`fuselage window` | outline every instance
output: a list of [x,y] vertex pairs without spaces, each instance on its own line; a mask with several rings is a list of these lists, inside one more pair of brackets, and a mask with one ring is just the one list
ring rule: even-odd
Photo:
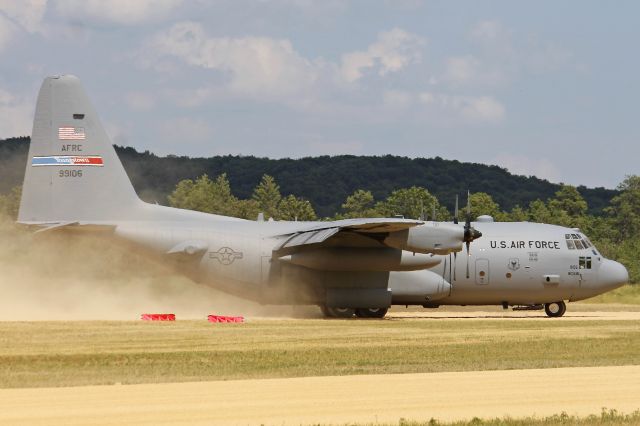
[[582,269],[591,269],[592,267],[592,258],[589,256],[580,256],[579,259],[579,268]]

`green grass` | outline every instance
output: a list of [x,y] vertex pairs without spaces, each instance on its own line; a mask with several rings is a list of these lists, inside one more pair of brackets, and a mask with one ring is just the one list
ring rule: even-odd
[[627,284],[627,285],[587,300],[580,303],[590,303],[597,304],[601,303],[610,304],[614,303],[617,304],[640,305],[640,284]]
[[210,324],[205,321],[180,321],[173,323],[118,322],[26,322],[0,323],[0,387],[30,387],[125,383],[144,383],[303,376],[402,373],[639,364],[640,330],[638,321],[573,321],[569,319],[555,320],[541,317],[528,320],[428,320],[391,320],[381,321],[331,320],[262,320],[239,324]]
[[[417,422],[401,419],[397,424],[389,424],[389,426],[499,426],[553,426],[557,425],[570,426],[578,425],[585,426],[628,425],[640,425],[640,410],[634,412],[630,414],[621,413],[616,410],[611,410],[603,409],[600,415],[592,415],[585,417],[571,416],[565,413],[544,417],[509,418],[511,417],[487,419],[475,418],[469,421],[447,422],[440,422],[434,419],[426,422]],[[376,426],[384,426],[377,423]]]

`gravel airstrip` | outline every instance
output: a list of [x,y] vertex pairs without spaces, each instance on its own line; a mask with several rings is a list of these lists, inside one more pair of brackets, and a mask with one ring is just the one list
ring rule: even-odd
[[392,310],[387,320],[250,319],[244,324],[209,324],[204,321],[178,321],[172,324],[143,324],[139,321],[0,322],[0,424],[20,425],[133,424],[276,424],[280,425],[397,422],[401,419],[428,421],[431,417],[442,421],[509,416],[546,416],[562,412],[582,416],[599,413],[604,407],[629,413],[640,408],[640,309],[620,310],[587,306],[569,311],[563,319],[549,319],[539,312],[517,312],[477,308],[434,310]]

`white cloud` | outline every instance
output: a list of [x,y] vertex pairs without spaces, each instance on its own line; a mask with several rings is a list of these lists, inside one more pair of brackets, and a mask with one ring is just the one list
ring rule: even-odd
[[[160,127],[162,134],[162,138],[170,148],[168,151],[190,153],[194,152],[194,147],[203,148],[209,143],[212,148],[219,149],[219,147],[214,147],[213,130],[209,123],[201,118],[185,117],[177,117],[165,121]],[[177,144],[182,146],[175,146]]]
[[366,70],[377,68],[378,75],[384,75],[390,72],[396,72],[401,70],[410,64],[420,61],[421,57],[421,48],[426,43],[426,39],[397,28],[378,34],[378,40],[372,44],[364,51],[358,51],[347,53],[342,56],[341,72],[343,79],[349,82],[354,82],[362,78]]
[[499,21],[491,20],[483,20],[475,24],[470,32],[470,36],[477,41],[495,43],[509,41],[510,34],[502,25]]
[[172,26],[168,32],[156,36],[150,44],[157,54],[177,57],[194,66],[221,71],[227,75],[229,80],[229,89],[235,93],[251,96],[263,96],[281,97],[297,93],[303,88],[311,86],[317,77],[318,65],[300,56],[287,39],[274,39],[266,37],[218,38],[208,36],[200,24],[193,22],[181,22]]
[[32,130],[33,104],[32,100],[28,100],[24,97],[20,97],[0,88],[0,138],[12,137],[22,135],[30,135]]
[[1,14],[0,15],[0,51],[4,50],[10,43],[14,37],[17,32],[16,26],[8,19]]
[[507,169],[513,174],[529,176],[536,176],[543,179],[546,179],[552,182],[557,182],[561,181],[561,174],[557,166],[550,160],[546,158],[540,158],[536,157],[519,155],[504,154],[497,157],[491,162]]
[[462,114],[467,120],[490,123],[497,123],[503,121],[505,116],[505,109],[503,105],[495,99],[489,96],[482,96],[480,97],[458,97],[459,107]]
[[[401,113],[404,119],[412,118],[421,121],[427,120],[432,123],[440,125],[471,125],[484,124],[495,125],[504,121],[506,117],[506,109],[500,101],[490,96],[471,96],[427,91],[416,93],[398,90],[388,90],[383,93],[382,98],[383,104],[388,113]],[[383,119],[378,116],[381,112],[376,113],[377,120]]]
[[451,56],[445,60],[442,80],[454,87],[466,86],[468,87],[503,86],[527,74],[539,74],[554,71],[571,65],[573,60],[573,54],[566,49],[553,43],[539,41],[536,36],[519,37],[497,21],[479,21],[470,31],[468,35],[474,49],[473,54]]
[[140,111],[145,110],[149,110],[154,106],[155,102],[154,96],[150,94],[141,92],[129,92],[125,94],[125,102],[131,109]]
[[472,124],[497,124],[501,122],[505,119],[506,111],[505,107],[497,100],[490,96],[468,96],[444,94],[439,93],[423,92],[418,95],[419,102],[439,114],[442,113],[445,115],[452,114],[466,122]]
[[362,155],[363,153],[365,144],[361,141],[355,140],[347,140],[343,141],[327,140],[325,136],[315,134],[313,135],[302,135],[301,139],[306,142],[307,149],[305,155]]
[[174,9],[182,3],[182,0],[56,0],[56,10],[58,14],[66,18],[82,20],[90,20],[100,22],[109,22],[124,25],[134,25],[148,21],[158,20],[168,17]]
[[21,31],[25,31],[32,33],[42,30],[42,20],[46,6],[46,0],[28,0],[22,1],[0,0],[0,51],[4,50],[11,42],[15,40]]
[[10,0],[0,0],[0,19],[4,13],[4,15],[19,25],[25,30],[31,33],[40,31],[43,18],[47,5],[47,0],[24,0],[20,1]]
[[420,59],[420,49],[425,40],[398,28],[378,34],[378,39],[364,50],[343,55],[341,63],[330,62],[322,58],[310,59],[299,54],[288,39],[252,36],[242,37],[211,37],[200,23],[189,21],[179,22],[148,40],[138,58],[138,62],[145,67],[151,67],[160,72],[178,72],[175,59],[188,65],[216,71],[211,83],[192,92],[193,96],[179,102],[188,106],[199,105],[211,98],[238,97],[258,99],[262,101],[282,101],[296,108],[310,109],[330,92],[335,93],[345,90],[347,84],[360,79],[369,68],[381,76],[399,71]]
[[403,109],[409,107],[413,101],[411,93],[405,91],[395,90],[386,90],[383,95],[383,101],[385,105],[393,109]]
[[443,79],[456,85],[467,84],[477,79],[480,67],[480,61],[472,55],[466,55],[464,56],[450,57],[445,60],[445,69]]

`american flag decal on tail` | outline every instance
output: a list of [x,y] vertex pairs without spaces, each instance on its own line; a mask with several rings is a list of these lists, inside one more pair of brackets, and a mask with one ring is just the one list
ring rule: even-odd
[[58,130],[58,136],[60,140],[85,140],[85,133],[84,128],[80,127],[60,127]]

